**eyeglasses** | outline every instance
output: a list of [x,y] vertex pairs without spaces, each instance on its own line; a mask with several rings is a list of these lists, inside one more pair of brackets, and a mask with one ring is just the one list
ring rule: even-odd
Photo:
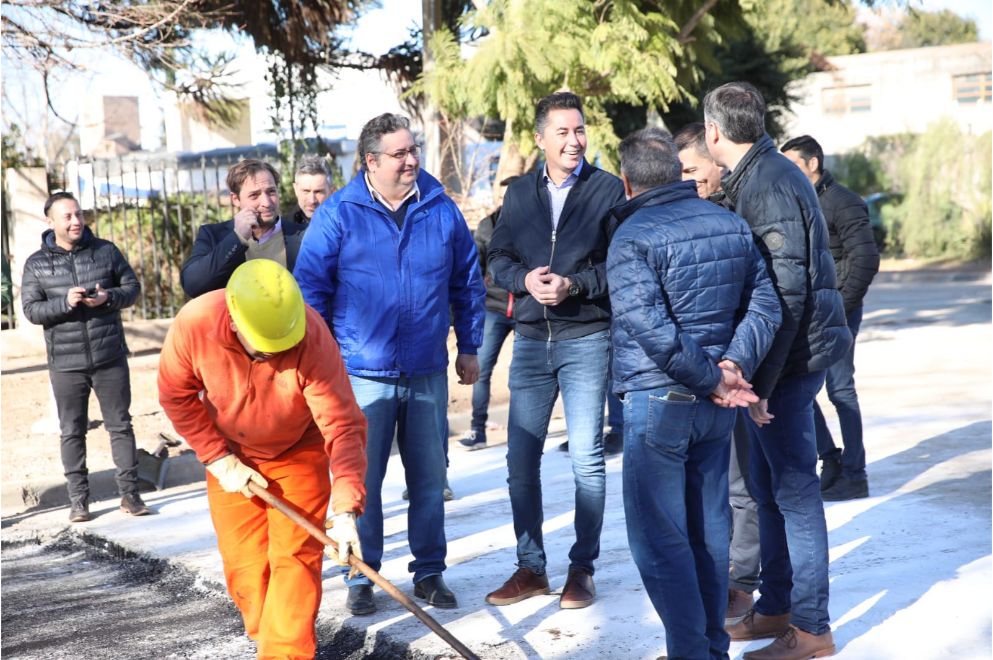
[[414,145],[406,149],[397,151],[392,153],[374,152],[378,155],[386,155],[398,161],[402,161],[406,159],[409,154],[416,159],[420,158],[421,147],[418,145]]

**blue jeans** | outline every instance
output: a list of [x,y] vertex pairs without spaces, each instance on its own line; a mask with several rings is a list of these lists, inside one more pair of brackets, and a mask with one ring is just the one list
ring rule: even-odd
[[623,405],[621,399],[613,393],[613,380],[608,380],[606,397],[607,401],[607,424],[611,433],[623,435],[624,423],[624,418]]
[[544,574],[546,563],[542,533],[543,518],[540,465],[549,422],[557,395],[562,392],[575,485],[575,524],[576,540],[569,553],[570,568],[581,568],[592,574],[598,556],[605,501],[605,467],[602,442],[603,413],[610,348],[609,330],[574,339],[549,341],[531,339],[515,333],[509,384],[511,393],[508,429],[508,480],[517,544],[518,566]]
[[731,433],[736,411],[721,408],[704,398],[689,403],[663,400],[669,388],[628,392],[624,398],[624,429],[623,494],[629,546],[648,594],[665,627],[668,656],[689,659],[727,658],[730,638],[723,627],[728,598],[728,574],[731,515],[728,497],[728,475]]
[[855,387],[854,342],[861,324],[863,309],[860,305],[847,315],[847,323],[853,337],[851,349],[826,371],[826,387],[829,399],[836,410],[842,435],[843,451],[837,448],[818,404],[814,402],[817,448],[818,454],[822,459],[840,454],[843,474],[853,479],[861,480],[866,478],[866,466],[861,412]]
[[[357,526],[365,562],[377,571],[381,569],[384,543],[383,528],[382,486],[395,434],[404,471],[409,497],[407,521],[408,541],[414,560],[407,565],[415,583],[445,570],[447,550],[444,522],[443,490],[446,478],[447,412],[447,374],[442,372],[426,376],[391,378],[369,378],[350,375],[349,379],[357,401],[368,422],[367,446],[366,501],[364,514],[358,518]],[[365,576],[359,575],[345,582],[350,586],[372,583]]]
[[791,613],[791,623],[804,631],[817,635],[830,631],[828,607],[828,540],[819,480],[816,471],[817,459],[812,402],[824,381],[824,371],[781,379],[769,399],[767,410],[776,417],[765,427],[749,424],[751,447],[750,464],[751,490],[758,505],[761,553],[760,596],[754,608],[765,616]]
[[474,383],[472,393],[472,414],[471,429],[477,431],[485,433],[490,396],[491,376],[501,350],[506,338],[515,327],[516,323],[514,319],[503,314],[487,310],[484,327],[483,342],[478,351],[478,357],[480,372],[478,380]]

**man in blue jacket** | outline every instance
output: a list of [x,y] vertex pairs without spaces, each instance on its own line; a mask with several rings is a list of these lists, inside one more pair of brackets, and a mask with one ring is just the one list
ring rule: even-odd
[[[357,525],[365,562],[379,571],[383,554],[383,513],[381,489],[395,434],[405,471],[409,500],[408,531],[415,596],[441,608],[457,608],[457,600],[442,579],[447,551],[444,523],[443,490],[446,478],[448,333],[453,318],[458,352],[455,365],[461,384],[472,384],[478,377],[477,349],[482,342],[485,292],[473,239],[459,210],[436,179],[420,169],[420,150],[404,117],[387,113],[370,120],[361,131],[357,152],[363,169],[349,183],[321,205],[312,218],[293,271],[306,301],[324,316],[339,344],[355,396],[368,421],[366,507]],[[354,615],[375,612],[371,582],[362,575],[350,579],[347,605]]]
[[630,549],[648,593],[665,626],[669,658],[726,658],[731,639],[724,629],[729,573],[730,507],[727,495],[731,432],[736,416],[734,408],[758,401],[747,382],[768,350],[781,320],[779,301],[747,224],[731,212],[699,198],[695,181],[682,181],[677,147],[668,132],[648,127],[625,138],[620,145],[621,175],[629,201],[613,210],[620,224],[609,247],[607,274],[613,315],[612,330],[614,390],[624,398],[624,503]]
[[585,162],[587,140],[581,102],[577,96],[563,91],[543,98],[536,107],[535,140],[545,157],[545,166],[514,181],[507,190],[500,222],[493,233],[489,253],[490,271],[495,282],[516,297],[516,328],[509,382],[511,392],[508,428],[508,483],[517,540],[518,569],[503,585],[485,598],[489,604],[504,605],[549,592],[542,532],[543,520],[540,463],[553,406],[560,390],[563,398],[575,484],[575,542],[569,554],[570,567],[559,605],[567,609],[587,607],[594,601],[594,561],[598,558],[605,499],[605,467],[602,441],[604,404],[609,357],[610,310],[604,264],[613,227],[610,208],[624,199],[620,179]]
[[841,296],[835,284],[835,266],[828,248],[828,231],[813,187],[796,167],[778,151],[764,130],[765,100],[750,83],[727,83],[707,94],[704,101],[707,147],[716,162],[730,171],[722,183],[728,204],[749,224],[780,297],[783,319],[770,349],[751,380],[760,401],[750,406],[751,457],[749,466],[753,495],[758,504],[761,554],[760,597],[751,612],[727,629],[734,641],[776,637],[771,645],[745,654],[747,660],[799,660],[834,653],[828,608],[828,540],[818,476],[813,401],[825,378],[825,371],[849,349],[852,339],[847,326]]

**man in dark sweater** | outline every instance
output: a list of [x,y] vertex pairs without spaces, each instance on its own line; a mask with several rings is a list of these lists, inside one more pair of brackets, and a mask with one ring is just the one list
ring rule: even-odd
[[540,479],[540,463],[553,406],[560,391],[563,397],[576,488],[575,541],[569,555],[570,567],[560,601],[561,608],[583,608],[594,602],[593,563],[598,558],[605,499],[605,466],[602,439],[604,406],[609,356],[610,307],[607,292],[605,261],[614,223],[609,209],[625,199],[620,180],[584,161],[587,142],[582,104],[576,95],[563,92],[544,97],[536,106],[535,142],[545,155],[545,166],[513,182],[506,192],[501,218],[490,243],[489,268],[495,282],[515,296],[516,330],[509,382],[511,392],[508,431],[508,481],[517,541],[518,571],[485,599],[492,605],[507,605],[549,591],[542,535],[543,512]]
[[115,245],[94,236],[84,223],[81,208],[71,193],[61,192],[50,196],[43,207],[50,229],[42,234],[42,247],[25,261],[21,295],[26,318],[32,323],[44,326],[49,372],[61,428],[61,454],[71,506],[70,522],[90,521],[88,471],[86,467],[86,440],[90,391],[95,392],[110,440],[122,510],[133,515],[151,514],[138,493],[136,444],[129,411],[131,396],[127,349],[120,311],[136,303],[141,287],[131,267]]
[[[837,270],[837,284],[843,298],[848,327],[855,339],[862,319],[864,297],[873,278],[879,269],[880,257],[873,235],[865,202],[855,193],[835,181],[830,172],[823,168],[823,149],[813,137],[806,135],[789,140],[780,148],[785,156],[795,163],[815,188],[827,224],[830,248]],[[836,446],[820,409],[815,401],[814,408],[818,454],[822,461],[821,480],[822,498],[826,501],[839,501],[868,497],[868,490],[862,420],[854,379],[854,341],[852,348],[826,371],[826,387],[829,399],[837,411],[842,436],[843,450]]]

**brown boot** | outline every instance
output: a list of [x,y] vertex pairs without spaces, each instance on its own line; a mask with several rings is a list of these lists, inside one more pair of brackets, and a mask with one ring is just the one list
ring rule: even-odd
[[547,577],[544,573],[540,575],[527,568],[521,567],[497,590],[487,595],[485,599],[487,603],[499,606],[513,604],[537,595],[547,595],[550,591]]
[[806,632],[791,625],[786,632],[777,637],[773,643],[756,651],[746,652],[743,656],[745,660],[808,660],[812,658],[822,658],[834,655],[835,647],[831,630],[821,635],[816,635]]
[[725,627],[737,622],[753,608],[754,600],[752,593],[730,587],[725,622]]
[[560,609],[577,609],[587,607],[593,603],[595,596],[595,587],[592,575],[581,569],[570,569],[560,600]]
[[751,609],[744,616],[741,621],[725,628],[733,641],[751,640],[776,637],[784,633],[790,629],[790,613],[780,615],[766,616]]

